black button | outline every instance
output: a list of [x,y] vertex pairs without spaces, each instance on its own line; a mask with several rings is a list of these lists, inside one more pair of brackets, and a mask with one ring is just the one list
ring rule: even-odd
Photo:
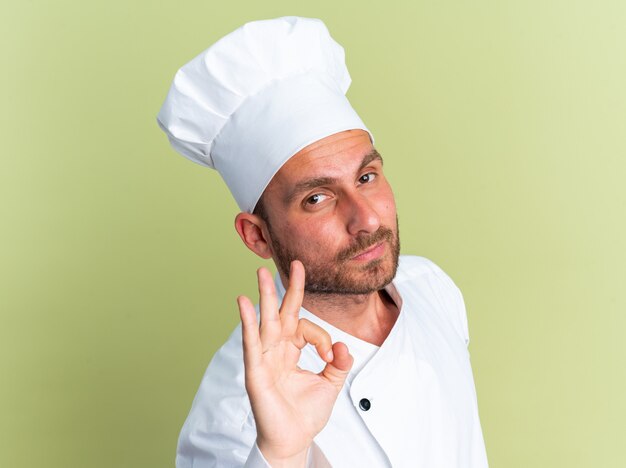
[[359,408],[364,411],[368,411],[371,407],[371,403],[368,399],[364,398],[359,401]]

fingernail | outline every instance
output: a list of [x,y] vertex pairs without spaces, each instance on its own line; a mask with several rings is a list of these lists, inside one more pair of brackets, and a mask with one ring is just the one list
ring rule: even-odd
[[331,350],[326,354],[327,360],[328,362],[332,362],[334,360],[334,356],[332,350]]

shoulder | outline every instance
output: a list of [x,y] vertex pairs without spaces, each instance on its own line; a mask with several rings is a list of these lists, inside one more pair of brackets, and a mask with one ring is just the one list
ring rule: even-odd
[[241,325],[238,325],[225,343],[214,355],[202,379],[200,386],[193,403],[190,415],[194,413],[201,413],[207,424],[222,423],[227,423],[231,422],[236,425],[242,424],[249,414],[250,406],[245,387],[245,374],[244,369],[241,330]]
[[465,305],[462,293],[455,283],[445,271],[431,260],[425,257],[404,255],[400,257],[398,270],[393,283],[398,288],[403,291],[404,295],[418,296],[422,299],[426,298],[453,327],[466,344],[470,343]]
[[179,437],[177,453],[177,466],[190,466],[201,461],[208,466],[216,466],[212,464],[218,460],[245,461],[256,436],[249,400],[245,388],[245,379],[241,338],[241,329],[239,325],[232,333],[227,341],[214,355],[205,373]]
[[431,260],[425,257],[420,256],[402,255],[399,259],[399,264],[396,276],[395,281],[410,281],[424,275],[432,275],[454,284],[447,274],[436,264]]

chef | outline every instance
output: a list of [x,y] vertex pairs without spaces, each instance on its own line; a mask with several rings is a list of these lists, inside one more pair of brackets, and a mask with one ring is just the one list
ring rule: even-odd
[[374,147],[372,135],[344,96],[351,82],[342,51],[320,20],[295,17],[249,22],[219,41],[178,70],[157,120],[175,150],[195,162],[218,170],[241,209],[234,225],[245,246],[260,257],[273,260],[278,270],[274,279],[266,268],[258,269],[259,301],[257,309],[248,297],[236,298],[242,322],[210,362],[179,438],[176,460],[177,468],[297,466],[370,467],[487,467],[487,462],[468,351],[469,336],[463,297],[453,282],[438,266],[424,257],[401,256],[395,198],[383,170],[383,158]]

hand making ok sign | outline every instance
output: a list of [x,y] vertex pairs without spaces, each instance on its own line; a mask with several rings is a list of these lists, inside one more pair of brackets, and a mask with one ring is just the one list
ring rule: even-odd
[[[291,265],[288,288],[281,305],[279,304],[273,280],[269,271],[263,267],[258,270],[258,279],[260,298],[260,328],[257,323],[256,313],[252,302],[245,295],[237,298],[242,323],[245,381],[257,429],[257,445],[271,466],[303,466],[308,449],[314,438],[326,425],[335,402],[351,367],[353,360],[345,344],[338,342],[332,345],[330,335],[319,326],[305,319],[299,319],[299,312],[304,295],[305,271],[301,262],[295,260]],[[300,369],[297,365],[302,349],[308,343],[312,343],[327,366],[318,374]]]

